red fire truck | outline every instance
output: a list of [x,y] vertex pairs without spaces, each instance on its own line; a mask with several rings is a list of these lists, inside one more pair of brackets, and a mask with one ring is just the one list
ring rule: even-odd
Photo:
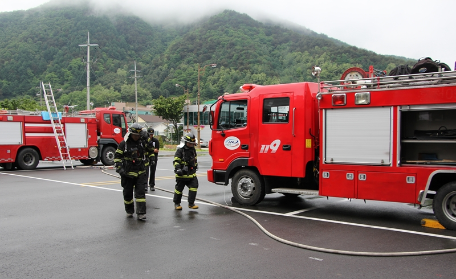
[[[57,161],[62,160],[48,112],[31,112],[19,111],[0,111],[0,165],[7,170],[12,170],[16,167],[29,170],[37,167],[39,160],[50,161]],[[112,165],[116,148],[122,140],[127,130],[127,125],[124,112],[116,111],[114,107],[98,108],[73,114],[64,113],[59,115],[69,149],[70,157],[74,160],[80,160],[83,164],[90,165],[100,161],[106,165]]]
[[[209,151],[212,158],[212,167],[207,173],[208,181],[226,186],[231,179],[232,195],[241,205],[253,205],[259,203],[267,193],[281,193],[288,195],[313,195],[409,203],[421,206],[433,204],[434,212],[439,222],[448,229],[456,229],[456,71],[396,76],[366,77],[354,73],[345,75],[347,79],[331,82],[313,83],[309,82],[263,86],[248,84],[241,87],[246,93],[222,95],[211,109],[212,138],[209,144]],[[319,74],[318,67],[314,74]]]

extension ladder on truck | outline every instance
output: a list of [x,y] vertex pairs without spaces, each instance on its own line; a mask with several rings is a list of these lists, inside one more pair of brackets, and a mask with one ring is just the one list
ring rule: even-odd
[[42,82],[41,83],[44,93],[44,97],[49,115],[50,120],[52,125],[55,137],[60,156],[64,169],[66,170],[65,160],[69,160],[72,169],[74,169],[69,149],[64,132],[63,126],[61,122],[59,114],[50,83],[46,84]]

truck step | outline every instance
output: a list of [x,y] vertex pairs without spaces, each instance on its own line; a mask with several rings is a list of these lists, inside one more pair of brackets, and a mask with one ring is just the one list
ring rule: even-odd
[[270,190],[273,192],[278,193],[300,194],[298,195],[319,195],[319,191],[317,190],[302,189],[288,188],[275,188]]

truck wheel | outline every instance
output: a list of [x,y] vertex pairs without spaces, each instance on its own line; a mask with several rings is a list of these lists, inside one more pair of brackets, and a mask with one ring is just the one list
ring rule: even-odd
[[436,194],[433,203],[433,207],[434,213],[438,221],[447,229],[456,230],[456,182],[449,182],[439,189]]
[[35,169],[39,162],[39,157],[38,153],[35,149],[31,148],[25,148],[19,152],[17,156],[16,163],[20,169],[26,170],[30,170]]
[[109,146],[105,148],[104,148],[102,152],[101,162],[105,165],[109,166],[114,165],[114,158],[116,150],[114,147]]
[[235,199],[242,205],[254,205],[262,201],[265,195],[265,190],[262,181],[257,172],[250,170],[241,170],[236,173],[233,177],[231,187],[232,193]]

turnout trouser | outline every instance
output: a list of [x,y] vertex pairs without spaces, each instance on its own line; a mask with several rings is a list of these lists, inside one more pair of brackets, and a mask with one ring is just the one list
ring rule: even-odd
[[196,197],[198,186],[198,180],[195,176],[195,178],[187,179],[176,179],[176,183],[175,188],[173,201],[176,205],[181,203],[182,196],[182,192],[185,186],[189,187],[188,202],[190,204],[194,204]]
[[123,176],[121,178],[121,184],[123,188],[123,192],[125,208],[125,212],[132,214],[135,212],[134,207],[134,203],[133,196],[136,200],[136,214],[146,214],[146,204],[145,189],[144,185],[147,181],[147,177],[145,173],[144,173],[135,178]]
[[[149,180],[149,186],[154,187],[155,185],[155,175],[157,163],[157,160],[155,160],[155,164],[150,163],[148,168]],[[154,160],[153,158],[152,160]]]

